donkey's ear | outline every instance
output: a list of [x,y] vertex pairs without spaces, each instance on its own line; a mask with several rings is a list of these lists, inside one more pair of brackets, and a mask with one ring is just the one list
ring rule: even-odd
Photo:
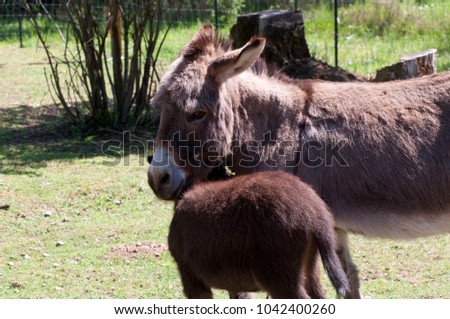
[[214,30],[212,24],[203,24],[198,32],[194,36],[190,42],[185,46],[181,52],[181,54],[184,58],[193,59],[200,55],[206,50],[208,46],[214,43]]
[[209,75],[213,77],[216,83],[220,85],[229,79],[245,71],[258,59],[264,48],[266,41],[264,37],[254,35],[246,45],[239,49],[231,51],[216,59],[210,64],[208,71]]

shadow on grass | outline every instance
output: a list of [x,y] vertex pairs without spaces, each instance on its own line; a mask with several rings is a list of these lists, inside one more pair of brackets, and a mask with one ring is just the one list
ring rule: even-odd
[[[61,161],[70,162],[77,159],[90,158],[100,156],[125,156],[131,154],[139,154],[145,156],[147,151],[142,142],[137,143],[132,141],[133,147],[116,147],[114,151],[104,151],[102,147],[104,143],[112,140],[117,141],[114,145],[118,146],[119,142],[123,142],[123,133],[110,130],[99,130],[91,132],[80,125],[67,121],[58,107],[54,106],[33,107],[25,105],[9,108],[0,108],[0,174],[29,175],[27,176],[39,175],[37,169],[45,167],[49,161]],[[131,143],[122,143],[126,146]],[[145,139],[149,139],[149,134]]]

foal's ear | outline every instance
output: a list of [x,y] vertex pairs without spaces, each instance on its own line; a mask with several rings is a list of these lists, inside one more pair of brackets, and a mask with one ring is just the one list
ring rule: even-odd
[[209,45],[213,44],[214,40],[214,29],[212,25],[208,23],[209,24],[203,24],[198,32],[194,36],[189,43],[185,46],[181,52],[182,57],[194,60],[198,56],[202,54],[207,48]]
[[255,36],[250,39],[250,41],[241,48],[224,54],[213,61],[208,68],[209,75],[213,77],[218,85],[222,84],[229,79],[245,71],[258,59],[264,48],[266,41],[264,37],[259,36]]

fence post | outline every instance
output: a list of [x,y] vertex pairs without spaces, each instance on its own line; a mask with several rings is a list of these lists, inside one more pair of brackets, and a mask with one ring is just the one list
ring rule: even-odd
[[337,69],[338,65],[338,0],[334,0],[334,20],[335,46],[335,66]]
[[215,27],[217,31],[219,29],[218,14],[218,7],[217,0],[214,0],[214,6],[215,22]]
[[19,31],[19,36],[20,44],[20,48],[23,48],[23,41],[22,37],[23,39],[22,28],[22,16],[20,16],[18,17]]
[[297,13],[298,9],[298,0],[295,0],[294,3],[294,11],[296,11]]

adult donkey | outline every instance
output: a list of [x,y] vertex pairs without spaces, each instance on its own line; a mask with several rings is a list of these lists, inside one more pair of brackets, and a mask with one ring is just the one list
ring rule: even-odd
[[298,176],[313,187],[331,207],[336,220],[339,255],[349,278],[351,289],[349,297],[360,298],[358,272],[350,256],[347,235],[349,231],[372,237],[405,239],[450,232],[450,72],[411,80],[378,84],[370,83],[335,83],[320,81],[288,79],[274,72],[269,72],[259,57],[265,45],[264,38],[254,37],[242,48],[231,52],[226,41],[218,39],[210,25],[204,25],[183,50],[162,80],[152,103],[161,116],[153,160],[148,171],[149,184],[157,196],[163,199],[173,199],[195,179],[206,180],[213,167],[225,162],[237,175],[260,170],[284,170]]

